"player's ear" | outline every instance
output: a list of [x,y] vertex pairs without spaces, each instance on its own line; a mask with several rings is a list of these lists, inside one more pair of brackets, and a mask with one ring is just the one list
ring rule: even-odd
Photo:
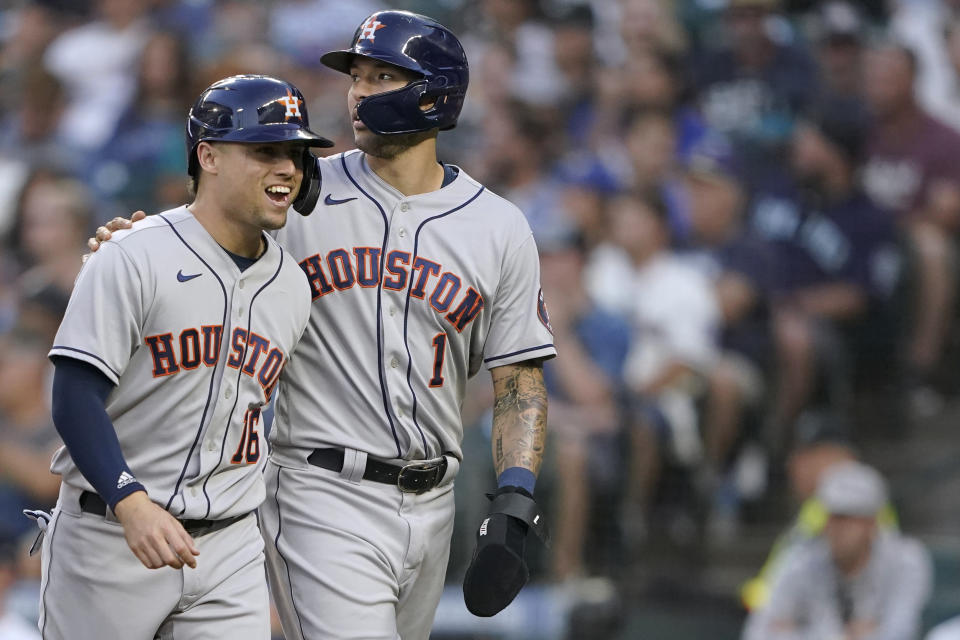
[[218,164],[219,156],[218,149],[211,143],[204,141],[199,143],[196,150],[198,166],[201,170],[216,174],[218,171]]

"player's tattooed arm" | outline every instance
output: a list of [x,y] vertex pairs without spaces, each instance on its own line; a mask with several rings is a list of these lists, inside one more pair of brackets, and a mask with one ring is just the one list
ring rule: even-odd
[[491,370],[495,396],[493,420],[492,443],[494,465],[498,475],[509,467],[523,467],[537,474],[542,464],[546,434],[547,406],[547,395],[544,383],[541,361],[528,361],[520,363],[498,367]]

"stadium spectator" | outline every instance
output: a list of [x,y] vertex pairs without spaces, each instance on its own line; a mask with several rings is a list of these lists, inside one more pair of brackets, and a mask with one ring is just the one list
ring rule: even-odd
[[677,169],[677,132],[670,112],[657,110],[637,112],[627,125],[624,134],[624,143],[629,163],[630,174],[625,177],[626,186],[640,192],[657,192],[667,206],[671,237],[676,241],[682,241],[689,232],[689,216],[683,199],[679,173]]
[[932,589],[932,567],[928,552],[918,541],[878,527],[877,516],[887,501],[885,482],[877,471],[860,463],[848,462],[830,469],[819,483],[817,495],[829,515],[823,534],[792,552],[773,585],[768,603],[750,615],[743,634],[744,640],[785,640],[799,637],[860,639],[875,638],[914,638],[921,630],[921,615]]
[[620,0],[620,34],[626,50],[626,58],[629,59],[646,51],[657,51],[677,55],[684,53],[687,47],[687,37],[677,21],[670,2],[662,2],[658,0]]
[[820,98],[839,99],[860,97],[862,90],[862,63],[864,28],[864,22],[856,5],[844,0],[831,0],[822,4],[817,14],[816,31],[816,54],[822,86]]
[[931,380],[950,327],[957,284],[955,271],[956,247],[951,238],[960,227],[960,165],[956,158],[960,135],[925,112],[916,102],[914,88],[917,68],[914,54],[903,46],[881,45],[867,53],[865,68],[865,91],[875,118],[875,125],[869,135],[868,155],[863,180],[867,194],[877,203],[893,212],[898,222],[909,236],[915,289],[910,307],[913,315],[906,350],[906,362],[915,410],[921,414],[933,411],[937,404],[930,392]]
[[327,51],[337,48],[353,36],[353,25],[360,24],[363,19],[377,10],[382,5],[366,0],[343,2],[332,0],[285,0],[272,3],[269,10],[269,40],[272,46],[305,66],[315,65],[320,56]]
[[183,113],[195,94],[186,44],[171,32],[157,32],[146,43],[139,63],[138,84],[135,99],[120,117],[109,142],[91,163],[91,182],[99,192],[99,199],[112,203],[115,207],[98,211],[97,225],[135,206],[151,212],[166,210],[188,201],[186,182],[182,178],[186,170],[182,143]]
[[916,89],[918,102],[935,116],[956,128],[960,125],[959,113],[956,106],[958,85],[956,54],[953,49],[957,46],[951,43],[953,26],[960,18],[960,0],[927,0],[922,2],[891,2],[893,12],[890,18],[888,30],[893,37],[912,51],[917,58]]
[[736,444],[750,415],[759,416],[763,408],[767,374],[772,368],[769,305],[773,284],[773,257],[768,246],[748,233],[744,218],[746,195],[740,181],[737,161],[727,140],[721,136],[712,135],[704,138],[691,152],[684,173],[684,184],[690,215],[690,233],[684,251],[711,280],[722,316],[721,353],[715,366],[709,371],[703,418],[705,460],[698,472],[698,488],[713,505],[710,528],[719,534],[717,527],[725,527],[728,535],[736,521],[737,493],[724,478]]
[[0,337],[0,410],[0,540],[13,540],[37,527],[20,512],[24,509],[51,508],[56,501],[60,484],[58,477],[49,472],[50,461],[59,441],[42,390],[48,387],[49,367],[46,356],[50,343],[46,336],[30,329],[20,327]]
[[[791,497],[798,507],[795,518],[788,529],[777,538],[758,574],[743,585],[740,592],[742,603],[749,612],[759,609],[769,601],[771,587],[786,559],[796,550],[822,534],[829,516],[824,505],[816,495],[817,487],[827,471],[837,466],[857,460],[857,454],[850,441],[850,429],[848,423],[833,412],[822,410],[807,410],[798,418],[795,443],[786,464]],[[878,524],[883,530],[897,531],[899,527],[896,513],[889,501],[878,514]]]
[[594,18],[590,6],[576,5],[565,11],[553,21],[552,26],[554,34],[553,53],[555,64],[563,80],[563,88],[558,102],[563,119],[566,144],[574,148],[580,148],[588,144],[596,116],[596,80],[598,60],[594,50]]
[[22,194],[19,212],[7,240],[7,248],[20,259],[21,265],[26,269],[21,276],[21,286],[27,291],[36,292],[50,285],[68,299],[81,265],[78,255],[83,252],[87,235],[91,227],[92,205],[89,191],[81,182],[46,171],[38,171],[28,182]]
[[[0,48],[0,76],[5,86],[14,86],[30,76],[30,70],[42,56],[47,47],[69,21],[67,16],[51,3],[39,2],[29,2],[16,6],[7,17],[11,24],[8,31],[1,36],[2,44]],[[12,108],[11,102],[16,98],[15,92],[5,92],[0,98],[0,115]]]
[[554,33],[542,19],[539,3],[534,0],[486,0],[475,4],[479,10],[478,19],[466,24],[467,29],[461,39],[473,65],[478,64],[483,65],[488,43],[502,44],[510,51],[514,61],[507,81],[512,98],[542,109],[555,109],[563,90],[563,79],[554,62]]
[[561,161],[555,172],[555,177],[559,191],[558,198],[564,216],[582,240],[584,247],[588,252],[606,240],[608,236],[608,226],[605,212],[607,199],[620,191],[620,180],[609,171],[603,159],[591,154],[582,153],[569,155]]
[[44,54],[44,64],[67,89],[68,103],[61,125],[61,135],[68,145],[80,151],[95,151],[102,147],[114,129],[118,119],[133,97],[136,84],[136,64],[143,46],[149,38],[150,24],[146,16],[149,4],[146,0],[98,0],[96,6],[98,19],[67,31],[54,40]]
[[59,126],[66,104],[63,86],[58,79],[40,65],[27,66],[27,72],[18,90],[10,92],[19,98],[12,106],[11,112],[0,131],[0,155],[17,162],[28,168],[34,166],[62,166],[66,169],[77,171],[80,158],[65,157]]
[[14,221],[18,197],[34,167],[58,167],[71,172],[77,172],[84,160],[83,156],[71,152],[65,145],[58,129],[66,102],[62,87],[58,80],[39,65],[35,64],[25,68],[25,75],[19,83],[10,80],[12,109],[0,123],[0,234],[6,234]]
[[673,122],[676,153],[681,160],[706,132],[707,127],[698,111],[691,103],[683,59],[675,55],[656,50],[642,50],[626,61],[622,67],[603,68],[597,71],[598,111],[592,138],[595,146],[616,157],[616,148],[621,143],[624,129],[642,113],[660,113],[668,115]]
[[541,276],[545,300],[550,300],[550,320],[556,342],[564,350],[565,358],[546,365],[544,370],[545,382],[551,398],[550,420],[557,495],[553,502],[557,506],[554,514],[553,577],[558,581],[584,576],[587,571],[584,563],[585,537],[593,505],[598,503],[597,496],[614,496],[618,479],[610,464],[616,459],[615,439],[620,423],[618,397],[623,385],[623,368],[630,341],[630,328],[624,319],[598,308],[590,299],[582,281],[582,270],[585,257],[582,240],[575,235],[538,243],[541,259]]
[[750,179],[750,186],[763,183],[771,165],[775,166],[782,157],[783,145],[787,143],[795,117],[805,108],[816,94],[818,82],[814,63],[805,51],[794,45],[773,39],[769,21],[779,10],[780,0],[730,0],[724,15],[726,45],[720,48],[708,48],[701,53],[695,65],[695,83],[699,96],[699,103],[708,125],[713,129],[731,136],[746,164],[744,175]]
[[572,223],[566,218],[559,198],[560,194],[551,170],[561,140],[549,140],[550,125],[532,109],[514,102],[509,111],[497,113],[484,122],[484,149],[479,161],[480,176],[493,190],[514,202],[523,211],[536,237],[557,235],[571,231]]
[[888,370],[897,362],[890,356],[894,338],[890,322],[882,322],[900,272],[894,228],[889,214],[878,209],[860,189],[855,179],[868,134],[862,107],[848,101],[830,101],[809,112],[793,136],[790,173],[779,188],[759,193],[752,208],[752,228],[757,235],[771,243],[777,257],[773,327],[777,356],[777,388],[771,418],[771,441],[775,452],[782,455],[794,419],[815,397],[819,385],[833,407],[841,411],[849,407],[850,355],[879,357]]
[[[634,193],[614,197],[609,207],[611,239],[623,251],[611,264],[612,270],[594,270],[593,277],[612,278],[622,297],[613,307],[623,310],[632,327],[631,350],[627,357],[625,375],[627,387],[633,396],[629,428],[630,462],[622,518],[628,544],[638,543],[644,534],[647,513],[665,461],[688,468],[700,460],[701,445],[694,402],[702,389],[702,379],[714,363],[720,313],[708,279],[669,249],[671,240],[666,206],[656,193]],[[626,273],[618,272],[625,264],[629,267]]]

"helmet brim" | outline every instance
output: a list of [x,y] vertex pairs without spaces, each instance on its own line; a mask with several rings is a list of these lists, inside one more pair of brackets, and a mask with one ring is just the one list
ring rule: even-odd
[[202,140],[232,142],[259,143],[292,142],[301,142],[311,147],[322,147],[327,148],[335,146],[334,142],[317,134],[312,131],[297,124],[289,124],[278,123],[260,125],[254,130],[239,129],[217,137],[202,138],[198,142]]
[[359,56],[389,64],[425,76],[425,71],[417,62],[406,56],[383,51],[375,51],[366,52],[349,49],[329,52],[320,57],[320,62],[325,66],[345,74],[349,74],[354,58]]

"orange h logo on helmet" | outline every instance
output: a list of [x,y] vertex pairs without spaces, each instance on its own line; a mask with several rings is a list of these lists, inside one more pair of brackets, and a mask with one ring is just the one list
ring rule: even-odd
[[302,116],[299,107],[301,100],[298,98],[292,95],[292,93],[288,88],[286,97],[280,98],[277,100],[286,107],[285,115],[285,119],[288,120],[292,117],[300,119]]
[[368,39],[374,42],[376,31],[387,26],[371,18],[361,28],[360,38],[358,38],[358,42],[362,40]]

